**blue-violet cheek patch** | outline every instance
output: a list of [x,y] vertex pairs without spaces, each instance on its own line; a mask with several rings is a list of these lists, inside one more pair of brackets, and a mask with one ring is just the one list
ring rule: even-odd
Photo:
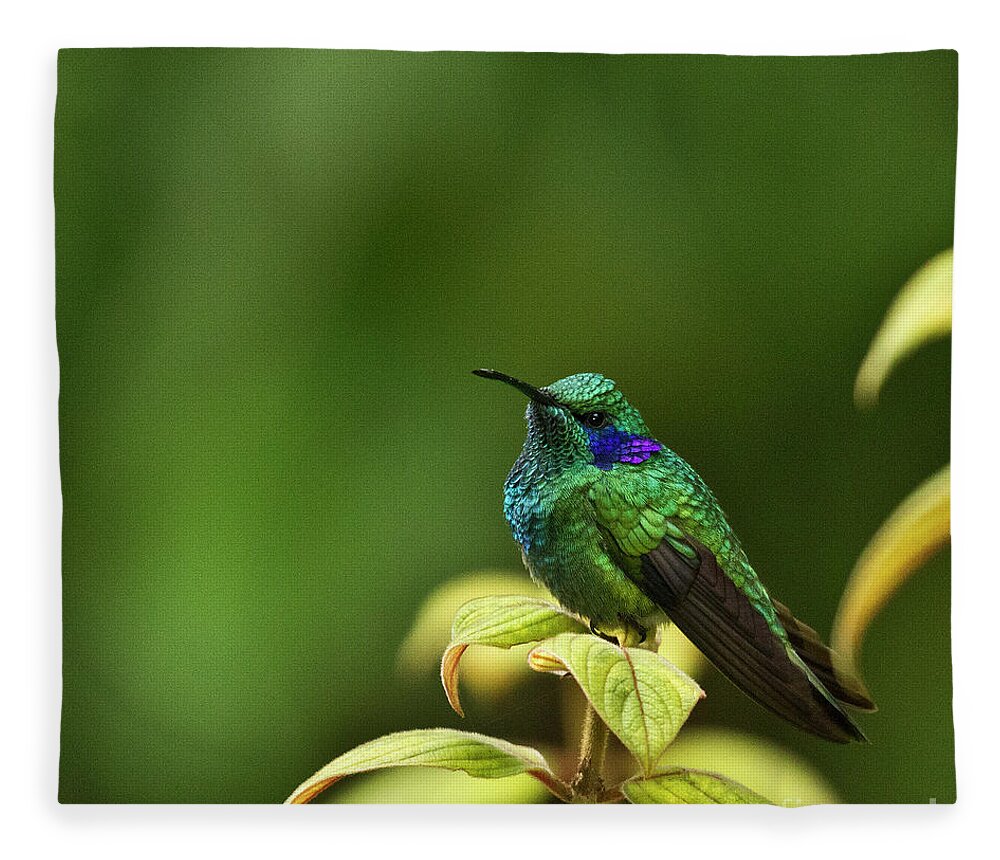
[[588,430],[591,451],[594,456],[594,465],[608,471],[615,463],[638,464],[646,461],[651,456],[662,449],[661,444],[655,440],[621,431],[614,427],[610,427],[600,430]]

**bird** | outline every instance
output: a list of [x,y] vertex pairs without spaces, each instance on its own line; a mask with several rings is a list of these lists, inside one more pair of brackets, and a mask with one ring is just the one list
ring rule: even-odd
[[649,630],[671,622],[741,691],[768,710],[808,733],[838,743],[867,740],[844,706],[870,712],[876,707],[862,681],[846,668],[815,631],[771,597],[755,571],[716,498],[694,468],[653,436],[640,414],[612,380],[599,373],[577,373],[540,388],[494,370],[477,369],[473,374],[510,385],[528,397],[526,440],[503,486],[503,511],[531,578],[546,588],[563,608],[587,621],[593,633],[624,647],[642,644]]

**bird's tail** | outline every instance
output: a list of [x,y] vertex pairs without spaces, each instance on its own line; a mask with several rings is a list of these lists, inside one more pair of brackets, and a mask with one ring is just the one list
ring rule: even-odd
[[844,710],[844,705],[873,709],[873,703],[859,680],[838,668],[839,661],[811,628],[797,621],[784,606],[775,606],[786,635],[782,636],[720,566],[712,551],[689,536],[686,541],[696,552],[695,558],[679,551],[669,537],[654,550],[642,556],[640,588],[657,604],[699,650],[737,687],[767,709],[814,735],[836,742],[862,741],[866,738]]
[[840,656],[826,645],[815,630],[794,617],[788,608],[776,600],[772,600],[782,625],[789,637],[790,644],[805,665],[831,696],[841,703],[860,710],[869,712],[878,710],[863,682],[846,666]]

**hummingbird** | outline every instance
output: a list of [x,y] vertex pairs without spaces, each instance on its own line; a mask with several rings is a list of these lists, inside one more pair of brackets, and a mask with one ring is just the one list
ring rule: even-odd
[[587,620],[593,633],[624,646],[643,642],[649,629],[671,622],[743,693],[788,722],[823,739],[843,743],[867,740],[843,707],[876,710],[862,682],[845,669],[817,633],[770,596],[749,561],[712,491],[686,461],[656,439],[613,380],[598,373],[577,373],[540,388],[494,370],[479,369],[472,373],[510,385],[528,397],[526,441],[504,484],[503,510],[531,577],[545,587],[565,609]]

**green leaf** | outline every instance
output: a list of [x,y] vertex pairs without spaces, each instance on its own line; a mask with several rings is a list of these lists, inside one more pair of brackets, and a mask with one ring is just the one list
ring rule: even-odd
[[508,648],[516,645],[537,642],[563,632],[582,631],[587,629],[580,620],[548,601],[528,596],[510,595],[475,598],[465,603],[456,613],[452,627],[452,643],[479,644],[493,647]]
[[711,772],[679,768],[672,768],[647,779],[627,780],[622,786],[622,790],[628,800],[637,804],[751,804],[770,803],[767,799],[735,781]]
[[523,572],[497,571],[488,570],[463,575],[439,585],[424,601],[410,630],[399,649],[398,660],[401,669],[414,672],[435,670],[438,666],[443,649],[447,647],[453,618],[460,607],[471,599],[484,596],[521,595],[547,599],[548,593],[539,587]]
[[452,641],[444,652],[441,663],[441,679],[450,704],[458,714],[464,716],[458,693],[458,669],[460,660],[468,647],[474,644],[506,649],[523,644],[537,642],[563,632],[586,629],[580,621],[549,602],[535,597],[509,595],[476,598],[465,603],[457,612],[452,625]]
[[910,494],[895,510],[875,534],[862,553],[848,581],[835,618],[831,639],[833,649],[846,661],[850,670],[856,672],[856,663],[863,637],[870,623],[891,597],[922,563],[950,540],[950,467],[946,466]]
[[692,726],[685,729],[668,750],[657,772],[676,768],[722,774],[777,805],[792,806],[840,802],[836,792],[824,776],[815,766],[786,747],[762,737],[727,729]]
[[535,670],[573,676],[601,718],[636,758],[645,774],[650,775],[696,704],[705,695],[700,686],[658,654],[645,649],[619,647],[590,634],[563,633],[538,645],[528,655],[529,663]]
[[869,406],[875,403],[882,386],[892,370],[901,360],[927,341],[950,332],[952,324],[952,281],[953,251],[949,249],[932,258],[907,281],[891,305],[862,363],[855,384],[855,401],[862,406]]
[[[545,600],[549,597],[548,592],[534,584],[524,571],[516,572],[488,570],[464,575],[441,584],[424,602],[413,625],[398,651],[397,666],[401,672],[416,674],[439,672],[442,652],[449,646],[452,621],[458,609],[470,599],[483,596],[522,595]],[[498,706],[517,684],[527,677],[524,671],[524,655],[513,651],[473,649],[463,657],[464,676],[463,683],[477,698]]]
[[336,758],[295,789],[285,803],[306,804],[324,790],[346,776],[392,767],[419,766],[461,771],[478,778],[495,779],[526,773],[536,778],[558,797],[568,797],[568,788],[556,778],[542,755],[530,747],[515,745],[502,740],[475,733],[446,729],[427,729],[400,732],[382,737],[364,744]]

